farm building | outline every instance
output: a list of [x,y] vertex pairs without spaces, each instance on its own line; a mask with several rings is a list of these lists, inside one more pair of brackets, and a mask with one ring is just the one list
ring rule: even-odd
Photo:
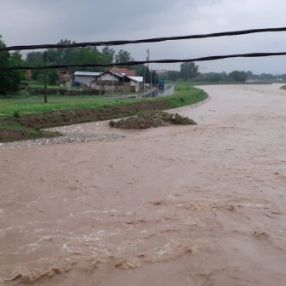
[[113,92],[111,91],[120,92],[139,92],[143,87],[143,77],[129,76],[128,76],[124,74],[116,73],[109,71],[108,71],[97,76],[91,83],[91,89],[100,90],[98,91],[107,92]]
[[130,76],[129,78],[131,79],[130,84],[130,91],[133,92],[139,92],[143,90],[144,86],[144,81],[143,77],[139,76]]

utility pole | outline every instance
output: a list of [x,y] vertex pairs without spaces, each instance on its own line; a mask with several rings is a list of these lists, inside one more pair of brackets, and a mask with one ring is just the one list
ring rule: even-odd
[[[114,94],[114,88],[115,90],[114,83],[114,77],[113,72],[111,73],[112,79],[112,89],[111,87],[112,91],[111,89],[112,95],[113,98]],[[112,71],[115,67],[114,64],[113,66],[112,64]],[[108,71],[111,72],[111,70]]]
[[146,68],[144,64],[143,66],[144,73],[143,80],[143,91],[145,94],[146,86]]
[[149,64],[150,58],[150,50],[148,47],[147,51],[147,55],[148,67],[149,73],[150,87],[152,87],[152,74],[150,68],[150,62]]
[[158,95],[157,84],[156,71],[154,74],[154,78],[155,92],[155,96],[157,96]]
[[[144,89],[144,94],[146,90],[146,82],[147,84],[146,75],[147,75],[146,70],[146,64],[144,64],[143,67],[144,71],[144,75],[143,79],[144,87],[143,85]],[[146,52],[147,52],[146,61],[149,62],[150,58],[150,52],[149,47]],[[148,63],[148,67],[149,69],[149,65]]]
[[[44,72],[44,104],[47,104],[48,103],[47,88],[47,69],[45,69]],[[45,51],[43,55],[44,63],[46,67],[47,64],[47,52]]]

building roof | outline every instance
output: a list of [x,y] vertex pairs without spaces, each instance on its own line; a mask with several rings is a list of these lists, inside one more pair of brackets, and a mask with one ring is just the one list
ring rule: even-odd
[[117,73],[115,73],[110,71],[106,71],[106,72],[101,73],[96,76],[96,78],[100,77],[106,74],[110,74],[116,77],[121,79],[125,77],[126,78],[127,78],[129,77],[123,74]]
[[101,72],[91,72],[81,71],[77,71],[73,74],[76,76],[94,76],[94,77],[98,76],[102,74]]
[[130,77],[132,76],[136,76],[136,71],[125,68],[113,67],[110,71],[114,73],[123,74]]
[[80,71],[76,71],[74,74],[75,76],[90,77],[98,78],[103,75],[106,74],[110,74],[120,79],[124,79],[124,77],[127,81],[131,81],[129,80],[139,83],[143,83],[144,80],[142,76],[130,76],[126,75],[128,74],[115,72],[111,70],[112,71],[100,72],[92,72]]
[[143,78],[142,76],[129,76],[129,78],[133,81],[140,83],[142,83],[144,79]]

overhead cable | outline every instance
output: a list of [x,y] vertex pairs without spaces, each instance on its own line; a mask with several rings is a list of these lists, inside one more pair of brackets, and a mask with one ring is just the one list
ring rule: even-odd
[[33,50],[50,49],[76,48],[88,47],[111,46],[115,46],[131,44],[154,43],[169,41],[184,40],[194,39],[215,38],[220,37],[235,36],[251,34],[259,33],[278,32],[286,32],[286,27],[278,27],[276,28],[269,28],[253,29],[233,31],[220,32],[214,33],[202,34],[198,34],[182,36],[160,37],[143,39],[133,40],[124,40],[106,41],[86,42],[66,44],[62,43],[63,44],[48,44],[28,45],[24,45],[5,47],[0,48],[0,52],[9,51]]
[[286,52],[265,52],[263,53],[250,53],[238,54],[220,55],[203,57],[184,59],[165,59],[145,61],[131,61],[118,63],[104,64],[95,63],[85,64],[69,64],[57,65],[35,66],[24,66],[4,67],[0,67],[0,71],[21,70],[42,70],[57,69],[80,68],[88,68],[122,66],[134,66],[148,64],[164,64],[177,63],[196,62],[213,61],[232,58],[254,58],[276,56],[285,56]]

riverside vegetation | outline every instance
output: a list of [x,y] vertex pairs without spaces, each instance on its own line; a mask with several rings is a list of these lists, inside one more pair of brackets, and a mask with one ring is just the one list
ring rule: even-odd
[[26,97],[20,96],[8,98],[0,98],[0,142],[7,142],[37,138],[43,137],[58,136],[59,134],[41,130],[44,128],[96,121],[113,119],[136,115],[143,111],[159,111],[171,109],[197,103],[207,98],[207,94],[203,91],[193,87],[186,83],[181,83],[176,86],[175,95],[167,97],[158,97],[143,99],[114,99],[99,97],[87,97],[83,96],[67,97],[56,96],[50,97],[48,104],[43,104],[40,97]]

